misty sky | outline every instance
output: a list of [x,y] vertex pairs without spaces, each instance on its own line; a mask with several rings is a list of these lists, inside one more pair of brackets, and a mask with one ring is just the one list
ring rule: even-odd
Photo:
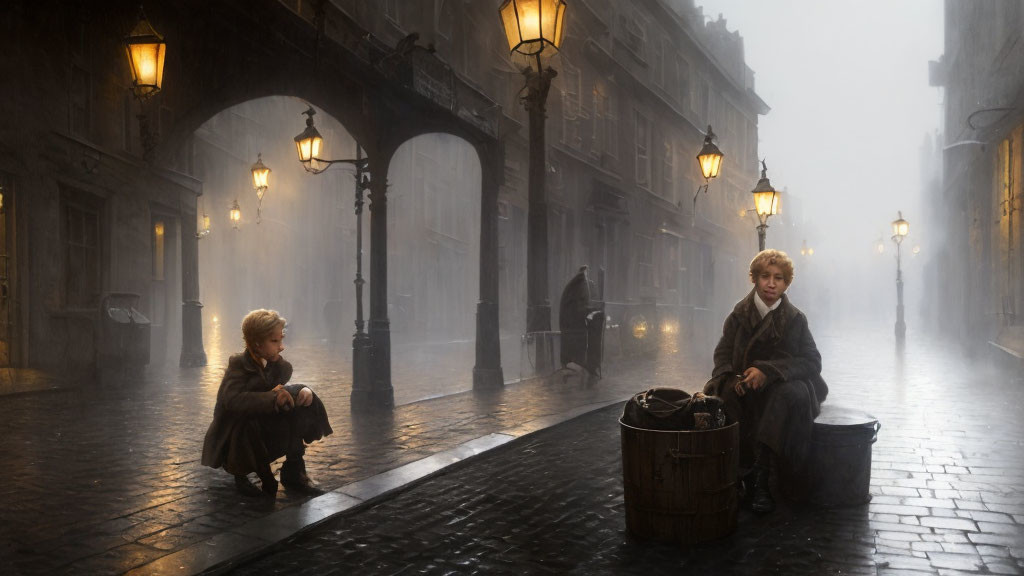
[[805,216],[816,220],[819,233],[828,232],[829,238],[810,239],[824,256],[833,250],[866,254],[873,240],[884,235],[890,247],[888,226],[900,209],[911,224],[911,242],[921,241],[926,234],[914,226],[921,214],[919,150],[925,134],[934,133],[940,126],[941,89],[928,86],[927,64],[943,52],[943,2],[939,0],[858,0],[854,1],[770,0],[697,0],[707,16],[716,20],[720,12],[727,21],[729,31],[738,30],[745,42],[746,61],[756,74],[756,90],[772,109],[759,123],[759,154],[767,158],[772,184],[801,196],[808,207]]

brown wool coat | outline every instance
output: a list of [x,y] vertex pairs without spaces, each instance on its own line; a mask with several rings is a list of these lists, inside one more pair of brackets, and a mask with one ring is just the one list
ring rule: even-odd
[[[746,297],[738,302],[724,324],[722,336],[714,352],[714,367],[711,378],[706,384],[704,390],[706,394],[721,395],[723,385],[730,380],[731,375],[740,374],[749,367],[756,367],[766,375],[768,385],[778,381],[803,381],[807,386],[815,418],[820,411],[820,405],[828,395],[828,387],[821,375],[821,357],[810,331],[806,316],[790,302],[787,295],[783,294],[781,305],[762,320],[754,302],[754,289]],[[766,359],[751,361],[750,354],[755,345],[771,351]]]
[[[293,371],[292,365],[284,359],[270,363],[264,368],[246,351],[231,356],[218,392],[212,423],[206,433],[201,464],[215,468],[222,467],[230,473],[241,474],[257,471],[259,467],[283,455],[282,450],[275,445],[271,446],[265,442],[267,432],[287,435],[289,428],[285,419],[296,417],[301,411],[295,410],[289,413],[278,413],[275,406],[276,393],[272,391],[275,386],[289,382]],[[300,432],[308,443],[332,433],[323,405],[315,395],[312,408],[303,408],[301,413],[305,414],[312,409],[312,415],[303,418],[311,423]]]

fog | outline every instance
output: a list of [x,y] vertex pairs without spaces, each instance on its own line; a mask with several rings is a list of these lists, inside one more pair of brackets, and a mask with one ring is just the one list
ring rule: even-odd
[[[939,305],[922,289],[941,238],[930,217],[928,186],[937,176],[938,164],[927,150],[940,127],[942,89],[928,86],[928,63],[943,53],[943,3],[937,0],[815,2],[804,0],[703,0],[705,16],[717,19],[720,15],[744,38],[746,62],[756,73],[756,91],[772,109],[759,120],[759,157],[766,158],[773,186],[784,191],[780,215],[770,218],[767,246],[786,250],[796,259],[796,278],[790,292],[795,305],[818,313],[811,317],[812,326],[834,321],[894,322],[895,312],[896,245],[892,242],[890,224],[900,210],[910,226],[902,257],[908,330],[913,331],[935,314]],[[801,242],[814,249],[812,257],[800,257]],[[885,251],[879,255],[874,246],[882,238]],[[920,246],[920,255],[912,256],[913,246]]]
[[[246,102],[217,114],[196,131],[192,145],[193,171],[205,188],[199,203],[200,229],[204,213],[210,217],[210,233],[200,240],[199,263],[207,346],[216,345],[230,353],[243,349],[239,326],[246,312],[256,308],[273,308],[288,319],[288,344],[328,355],[347,381],[355,322],[356,232],[354,168],[340,163],[317,175],[306,172],[298,160],[293,139],[304,127],[306,102],[292,97],[273,97]],[[478,290],[481,172],[475,150],[463,140],[445,134],[429,134],[406,141],[392,157],[388,179],[388,314],[391,324],[393,383],[399,402],[471,388]],[[320,157],[327,159],[355,159],[356,141],[336,120],[318,109],[314,120],[326,143]],[[367,191],[363,213],[363,319],[370,325],[370,203]],[[251,167],[259,155],[271,171],[269,187],[260,204],[252,184]],[[417,397],[404,397],[401,390],[422,369],[439,375],[432,389],[419,388]],[[242,215],[235,227],[228,216],[236,199]]]

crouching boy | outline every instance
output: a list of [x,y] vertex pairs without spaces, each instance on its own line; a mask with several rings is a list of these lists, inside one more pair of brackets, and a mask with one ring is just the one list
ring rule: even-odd
[[[273,461],[285,455],[286,460],[281,468],[280,481],[287,489],[308,493],[318,493],[306,473],[303,458],[306,443],[311,443],[332,433],[324,405],[309,387],[298,385],[286,385],[293,372],[291,364],[282,358],[285,321],[276,311],[260,309],[249,313],[242,322],[242,331],[246,349],[230,358],[218,392],[213,419],[205,438],[201,464],[215,468],[222,467],[234,476],[236,488],[246,496],[276,496],[278,485],[270,466]],[[247,477],[254,471],[262,484],[258,489]]]

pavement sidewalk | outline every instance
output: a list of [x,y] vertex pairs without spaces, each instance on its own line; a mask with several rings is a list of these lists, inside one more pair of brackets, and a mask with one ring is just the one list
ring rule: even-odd
[[329,493],[316,498],[281,491],[273,504],[237,495],[228,474],[199,465],[203,435],[208,425],[225,358],[211,354],[209,367],[153,373],[143,381],[108,387],[85,386],[49,393],[8,396],[0,406],[0,419],[6,423],[0,446],[8,474],[0,492],[5,504],[0,513],[0,572],[7,574],[65,573],[70,574],[170,573],[193,574],[254,552],[338,512],[356,508],[491,448],[625,398],[656,380],[662,385],[699,386],[708,368],[691,364],[679,353],[636,358],[607,369],[606,378],[585,384],[574,378],[526,381],[488,392],[467,392],[399,406],[390,412],[367,414],[350,412],[348,374],[329,361],[302,359],[302,350],[292,350],[296,381],[312,385],[326,405],[336,433],[307,449],[308,473]]

